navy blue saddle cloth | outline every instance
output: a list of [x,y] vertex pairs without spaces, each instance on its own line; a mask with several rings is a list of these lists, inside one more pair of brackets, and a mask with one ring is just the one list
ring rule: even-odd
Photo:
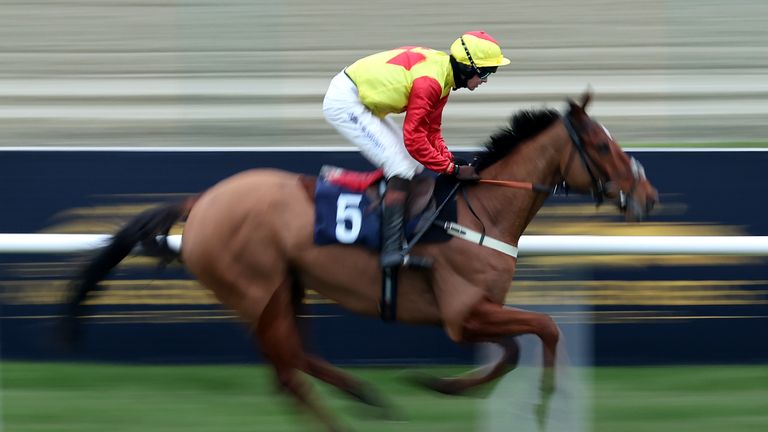
[[[344,244],[363,246],[375,251],[380,250],[381,240],[380,228],[381,224],[381,199],[385,188],[382,171],[364,172],[349,171],[334,167],[323,167],[317,180],[315,188],[315,215],[314,242],[319,245]],[[432,214],[450,192],[455,183],[454,179],[429,172],[425,172],[413,179],[407,214],[405,229],[406,239],[411,240],[423,227],[427,215]],[[445,231],[432,225],[419,242],[433,243],[448,241],[451,237]],[[437,219],[445,221],[456,221],[456,202],[454,196],[450,202],[445,205]]]

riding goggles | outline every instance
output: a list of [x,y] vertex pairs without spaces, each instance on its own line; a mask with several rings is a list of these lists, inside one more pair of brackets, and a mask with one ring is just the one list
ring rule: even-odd
[[462,36],[460,39],[463,48],[467,56],[467,58],[475,72],[480,79],[487,79],[491,74],[496,72],[498,68],[497,66],[479,68],[475,63]]

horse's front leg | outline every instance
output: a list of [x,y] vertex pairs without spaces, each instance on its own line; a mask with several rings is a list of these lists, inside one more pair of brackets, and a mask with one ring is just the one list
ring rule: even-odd
[[556,351],[560,336],[560,331],[553,319],[546,314],[513,308],[504,307],[487,299],[479,302],[469,313],[462,323],[461,342],[468,342],[484,341],[505,336],[517,336],[527,334],[533,334],[539,337],[543,345],[543,364],[545,368],[554,368],[556,355]]
[[560,338],[560,331],[557,325],[551,317],[545,314],[513,308],[509,308],[485,299],[472,308],[462,324],[461,341],[480,341],[496,337],[533,334],[539,337],[542,342],[543,356],[543,367],[540,387],[541,397],[539,404],[536,409],[536,414],[540,427],[544,429],[550,401],[555,389],[555,363],[558,343]]
[[492,342],[502,348],[502,355],[495,361],[489,364],[454,377],[446,378],[442,378],[427,374],[419,374],[411,377],[411,381],[440,393],[452,395],[457,395],[462,394],[483,384],[493,381],[509,372],[516,367],[519,359],[519,345],[515,338],[497,338],[493,340],[482,340],[464,341],[467,342]]

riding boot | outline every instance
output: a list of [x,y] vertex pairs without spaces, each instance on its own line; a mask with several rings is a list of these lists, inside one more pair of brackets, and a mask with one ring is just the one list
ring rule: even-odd
[[383,268],[400,267],[404,262],[403,246],[404,236],[404,222],[405,206],[408,194],[408,187],[410,184],[410,180],[399,177],[393,177],[388,180],[388,186],[383,200],[382,223],[382,242],[380,263]]

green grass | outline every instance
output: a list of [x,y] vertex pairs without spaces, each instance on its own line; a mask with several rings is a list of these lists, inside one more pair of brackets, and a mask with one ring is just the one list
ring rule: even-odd
[[646,431],[703,432],[755,432],[768,430],[768,365],[751,366],[626,368],[601,368],[596,371],[595,394],[595,424],[598,431],[642,432]]
[[[0,371],[3,432],[86,431],[144,432],[247,431],[305,431],[311,423],[305,415],[296,411],[286,397],[275,393],[270,369],[258,366],[138,366],[5,362]],[[750,366],[635,368],[599,368],[589,372],[594,378],[591,400],[594,431],[603,432],[689,431],[702,432],[768,431],[768,366]],[[347,368],[350,372],[370,382],[396,405],[405,421],[394,422],[372,417],[376,413],[346,398],[324,385],[313,383],[323,401],[353,429],[361,431],[471,431],[477,429],[477,416],[482,415],[484,399],[467,397],[444,397],[409,386],[398,375],[402,372],[394,368]],[[463,369],[442,367],[430,369],[436,374],[449,375]]]

